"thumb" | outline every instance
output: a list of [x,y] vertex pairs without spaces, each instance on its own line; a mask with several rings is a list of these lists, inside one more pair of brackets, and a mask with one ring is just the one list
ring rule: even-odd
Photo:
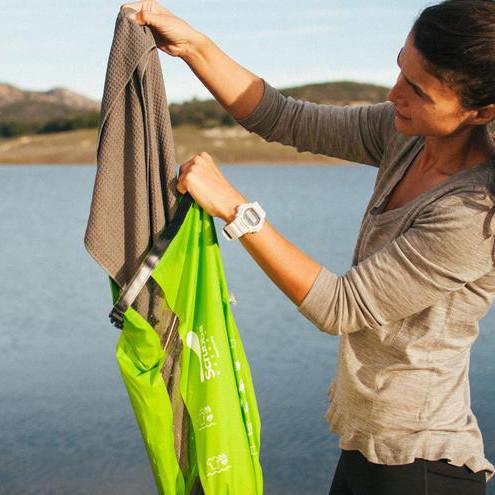
[[154,24],[156,14],[153,13],[149,11],[140,10],[140,11],[130,14],[129,17],[130,18],[140,25],[146,25],[153,26]]

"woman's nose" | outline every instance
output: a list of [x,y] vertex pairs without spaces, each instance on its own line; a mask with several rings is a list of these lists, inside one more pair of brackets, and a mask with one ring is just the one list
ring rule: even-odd
[[387,100],[394,102],[395,102],[401,99],[401,93],[400,74],[398,78],[394,85],[390,90],[387,96]]
[[393,102],[395,101],[396,89],[396,85],[394,85],[388,93],[386,99]]

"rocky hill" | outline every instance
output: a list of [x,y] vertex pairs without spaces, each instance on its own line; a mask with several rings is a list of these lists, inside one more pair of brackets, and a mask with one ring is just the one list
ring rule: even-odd
[[35,91],[23,90],[11,84],[0,83],[0,122],[15,121],[45,122],[53,119],[74,117],[90,112],[99,111],[100,107],[100,103],[70,90],[65,88],[56,87],[47,91]]

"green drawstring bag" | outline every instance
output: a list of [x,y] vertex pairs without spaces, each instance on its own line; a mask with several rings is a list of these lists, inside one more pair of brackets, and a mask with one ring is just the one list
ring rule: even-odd
[[[189,460],[186,472],[182,472],[175,453],[173,406],[160,372],[167,356],[161,344],[159,336],[147,320],[130,306],[125,312],[122,332],[116,347],[116,358],[140,428],[159,494],[168,495],[189,495],[199,477],[205,495],[261,495],[263,491],[262,471],[259,460],[260,444],[260,419],[249,367],[231,310],[228,291],[213,220],[197,203],[193,202],[180,228],[150,275],[162,289],[166,305],[178,318],[178,332],[182,347],[181,354],[180,394],[191,420],[192,427],[188,433]],[[118,294],[112,284],[114,303]]]

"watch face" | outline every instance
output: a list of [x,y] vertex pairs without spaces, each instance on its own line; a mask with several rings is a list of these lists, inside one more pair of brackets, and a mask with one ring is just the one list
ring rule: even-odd
[[252,208],[248,208],[244,213],[243,216],[243,220],[250,226],[257,226],[260,222],[261,219],[257,212]]

